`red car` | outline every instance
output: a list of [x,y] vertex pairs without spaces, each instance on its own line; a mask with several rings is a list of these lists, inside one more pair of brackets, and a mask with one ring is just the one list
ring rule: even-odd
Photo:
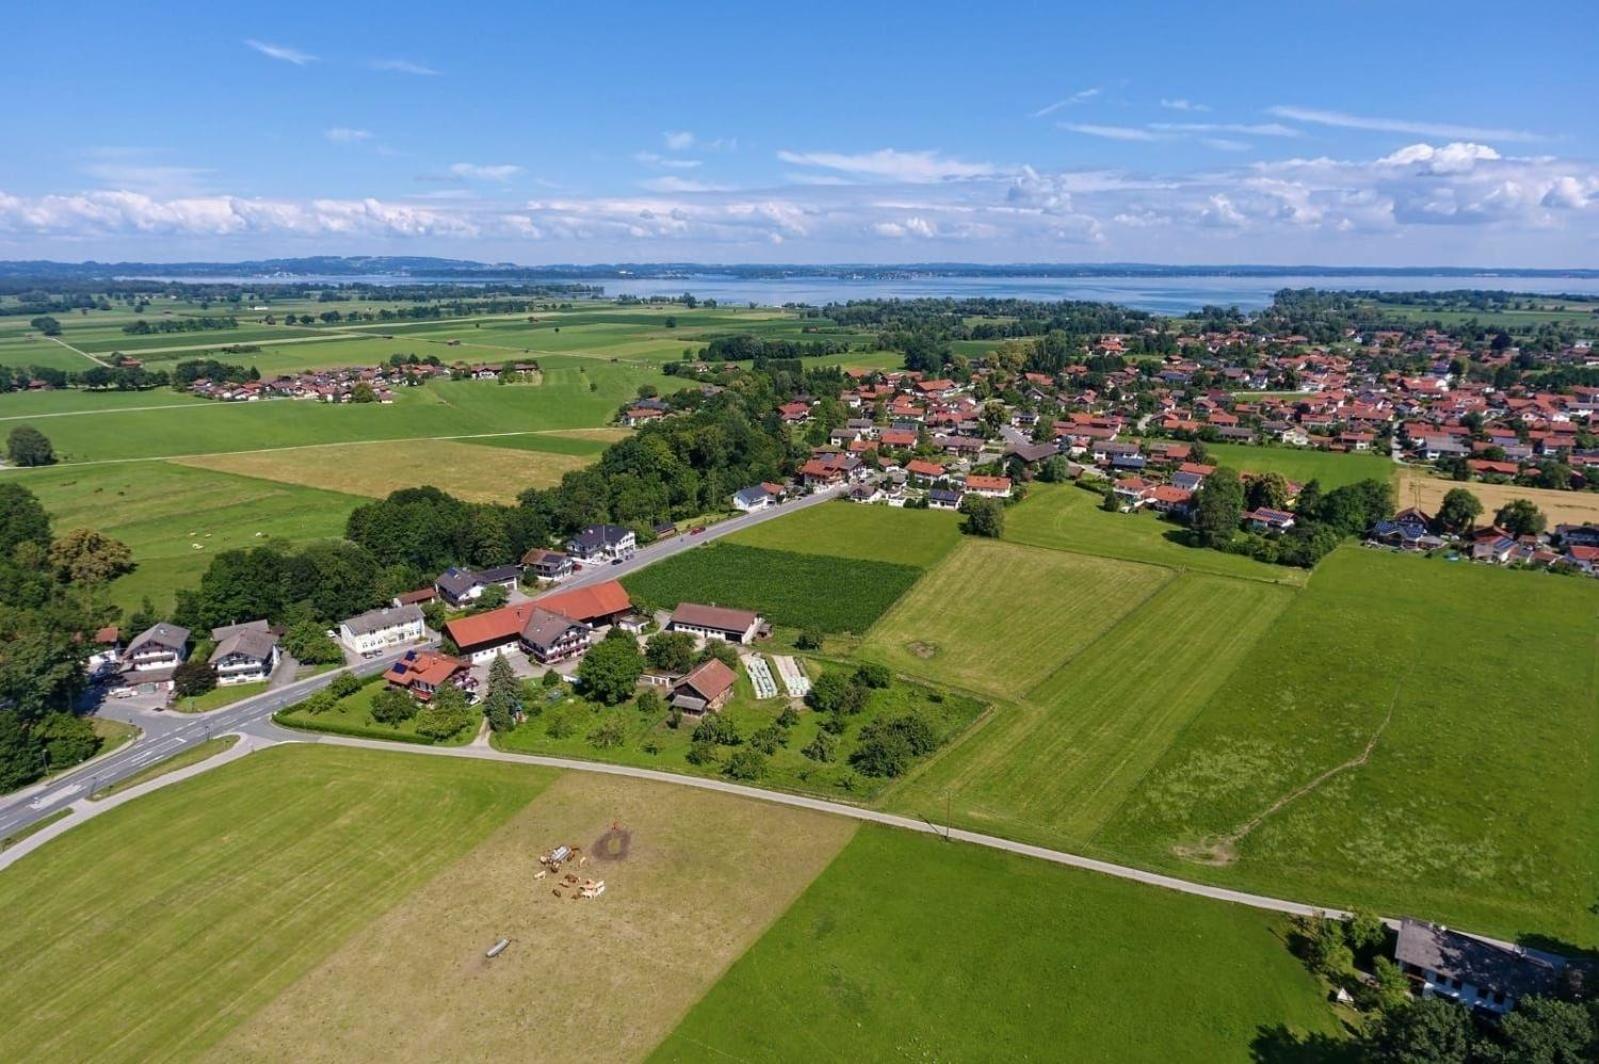
[[691,528],[689,535],[698,535],[706,531],[704,526],[696,526],[696,527]]

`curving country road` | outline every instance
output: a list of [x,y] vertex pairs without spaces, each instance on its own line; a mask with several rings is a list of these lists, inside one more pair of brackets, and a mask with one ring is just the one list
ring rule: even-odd
[[[224,708],[199,715],[131,709],[108,700],[99,713],[140,727],[142,734],[127,746],[46,781],[0,799],[0,837],[6,837],[86,798],[93,791],[128,777],[153,764],[212,737],[232,731],[256,732],[276,711],[304,699],[331,682],[341,668],[245,699]],[[696,536],[684,534],[646,546],[621,564],[587,568],[553,590],[563,590],[615,579],[656,562],[779,516],[833,500],[843,489],[831,489],[762,511],[724,520]],[[366,675],[384,670],[412,646],[354,666],[355,674]],[[276,740],[298,734],[276,729]]]

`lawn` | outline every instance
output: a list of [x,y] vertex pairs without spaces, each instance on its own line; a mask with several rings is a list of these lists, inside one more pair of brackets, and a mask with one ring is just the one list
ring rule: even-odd
[[902,812],[944,819],[947,814],[964,827],[1070,849],[1082,849],[1249,653],[1293,599],[1293,592],[1266,584],[1190,573],[1167,582],[1130,612],[1112,621],[1098,638],[1014,704],[1000,705],[961,741],[891,794],[891,805]]
[[1324,490],[1367,479],[1373,479],[1385,482],[1392,479],[1397,467],[1385,452],[1336,452],[1273,446],[1207,443],[1207,463],[1231,467],[1239,471],[1280,473],[1288,480],[1302,484],[1316,479]]
[[86,467],[63,466],[9,473],[36,494],[49,512],[57,535],[78,527],[94,527],[129,544],[139,568],[111,584],[111,600],[131,610],[148,594],[159,609],[169,606],[175,589],[195,586],[211,557],[222,550],[341,537],[349,512],[365,498],[158,462],[133,462]]
[[867,825],[800,898],[698,1004],[652,1056],[654,1061],[761,1061],[956,1060],[1255,1061],[1279,1059],[1259,1053],[1302,1037],[1335,1040],[1338,1026],[1315,981],[1285,947],[1282,918],[1006,854]]
[[659,608],[673,608],[682,601],[737,607],[758,611],[774,624],[833,632],[863,633],[922,575],[919,569],[906,565],[792,552],[717,542],[689,550],[626,576],[621,582],[636,602]]
[[201,1054],[251,1014],[339,949],[347,939],[474,848],[543,789],[555,774],[529,766],[412,757],[399,769],[392,753],[298,745],[262,751],[104,813],[25,857],[0,877],[0,957],[0,1057],[9,1061],[115,1059],[148,1060]]
[[941,683],[1005,698],[1018,697],[1094,641],[1172,577],[1168,569],[988,540],[967,539],[896,604],[869,633],[859,653],[901,672],[923,676]]
[[175,711],[189,713],[204,713],[225,707],[239,701],[264,693],[268,690],[268,681],[262,681],[238,684],[219,685],[201,695],[186,697],[174,697],[172,707]]
[[[509,751],[606,761],[710,777],[721,776],[728,757],[738,746],[725,748],[716,763],[696,765],[687,761],[694,721],[686,719],[675,729],[669,726],[665,710],[647,716],[632,703],[606,708],[569,695],[509,733],[495,737],[495,747]],[[801,754],[821,730],[822,716],[796,702],[799,720],[788,732],[787,741],[768,757],[764,775],[750,783],[769,788],[815,794],[841,800],[869,800],[883,791],[893,781],[859,774],[849,763],[863,727],[875,719],[916,713],[929,720],[945,742],[962,733],[983,709],[976,700],[897,680],[890,687],[872,691],[862,712],[848,718],[844,732],[838,736],[837,759],[822,764]],[[735,695],[722,713],[734,724],[742,741],[774,721],[791,700],[784,695],[757,702],[746,672],[740,668]],[[813,679],[830,670],[853,671],[851,666],[801,658]],[[596,737],[607,726],[616,728],[620,738],[613,746]]]
[[[512,503],[525,488],[554,486],[565,473],[590,465],[590,457],[544,450],[472,447],[454,440],[349,443],[176,459],[179,464],[286,483],[312,486],[342,493],[380,498],[398,489],[428,484],[467,501]],[[545,437],[516,437],[520,439],[541,440]]]
[[320,713],[312,713],[303,708],[303,702],[280,711],[272,716],[275,722],[285,726],[311,731],[367,738],[388,739],[425,745],[460,746],[470,742],[481,726],[481,716],[474,713],[472,723],[449,739],[433,740],[416,733],[416,717],[394,724],[380,723],[371,717],[371,699],[386,685],[380,676],[368,678],[358,691],[339,700],[330,708]]
[[960,538],[958,516],[945,511],[904,509],[837,501],[805,509],[762,523],[729,537],[727,542],[753,547],[892,563],[923,568],[931,567],[947,554]]
[[1184,529],[1147,511],[1130,514],[1109,513],[1100,508],[1103,495],[1071,485],[1034,485],[1027,499],[1006,511],[1004,538],[1014,542],[1160,565],[1178,569],[1302,586],[1308,577],[1304,570],[1267,564],[1239,555],[1185,545],[1180,539]]
[[[477,846],[395,907],[359,931],[216,1048],[219,1058],[244,1061],[323,1060],[636,1060],[650,1051],[827,866],[856,830],[843,818],[681,787],[569,772]],[[538,855],[562,842],[583,847],[591,858],[572,873],[606,880],[607,892],[597,900],[573,901],[570,888],[555,896],[557,878],[534,881]],[[616,823],[631,835],[625,860],[601,860],[596,843]],[[413,761],[440,759],[387,757],[398,779],[406,778]],[[502,936],[512,940],[508,950],[490,963],[482,952]]]
[[1599,591],[1587,580],[1514,572],[1346,547],[1325,558],[1311,582],[1143,779],[1099,834],[1099,844],[1125,857],[1184,875],[1281,896],[1425,917],[1508,938],[1543,934],[1590,947],[1599,943],[1599,779],[1593,770],[1599,725],[1596,703],[1599,633]]

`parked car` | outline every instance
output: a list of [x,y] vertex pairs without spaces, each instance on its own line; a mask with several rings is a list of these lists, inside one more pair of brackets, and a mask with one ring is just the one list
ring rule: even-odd
[[698,535],[704,533],[706,530],[704,526],[698,526],[691,528],[690,535]]

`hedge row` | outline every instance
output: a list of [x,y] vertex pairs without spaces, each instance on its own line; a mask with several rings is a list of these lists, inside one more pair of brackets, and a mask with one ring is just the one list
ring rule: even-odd
[[411,743],[421,745],[434,745],[436,740],[419,734],[404,733],[372,726],[347,724],[331,721],[324,721],[303,717],[288,717],[297,706],[273,714],[273,722],[289,728],[353,737]]

